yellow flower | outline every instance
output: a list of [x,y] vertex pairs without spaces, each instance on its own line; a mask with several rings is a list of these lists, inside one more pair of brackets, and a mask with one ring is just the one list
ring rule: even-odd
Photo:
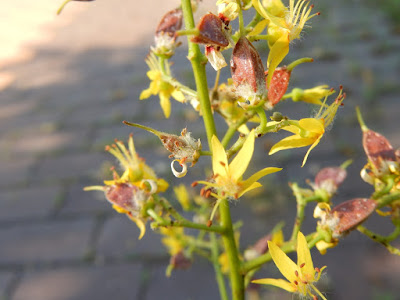
[[170,254],[172,256],[177,254],[183,250],[184,246],[183,237],[184,239],[184,231],[183,227],[168,227],[170,228],[165,227],[165,228],[161,227],[160,229],[160,233],[165,236],[161,240],[162,243],[167,247]]
[[333,87],[331,90],[327,85],[321,85],[310,89],[304,89],[294,88],[289,95],[290,96],[291,96],[294,102],[302,101],[307,103],[319,105],[322,105],[323,103],[321,100],[334,93]]
[[288,281],[281,279],[261,279],[251,281],[254,283],[272,285],[283,289],[289,292],[301,294],[300,296],[305,297],[309,296],[315,298],[314,292],[318,294],[322,299],[327,300],[318,289],[314,285],[320,278],[322,271],[327,267],[323,267],[322,269],[314,268],[309,248],[308,247],[306,239],[300,231],[297,237],[297,264],[292,261],[274,242],[268,242],[269,251],[275,264],[279,270]]
[[190,209],[191,205],[190,197],[185,185],[184,184],[180,184],[179,186],[174,187],[174,192],[176,196],[177,199],[181,205],[184,210],[186,211]]
[[107,151],[117,158],[124,170],[121,177],[113,167],[113,180],[104,180],[105,186],[89,186],[84,188],[85,191],[99,190],[104,192],[107,200],[111,203],[113,208],[119,213],[123,213],[133,221],[137,225],[140,230],[139,240],[145,235],[145,219],[141,215],[141,211],[146,202],[152,198],[152,194],[162,192],[168,188],[168,184],[165,180],[157,178],[153,170],[145,164],[144,160],[137,155],[134,144],[132,135],[130,135],[128,142],[128,148],[120,141],[116,140],[114,145],[105,147]]
[[255,138],[254,129],[249,134],[241,149],[229,165],[228,163],[228,159],[224,148],[216,136],[213,136],[212,141],[212,145],[213,153],[212,162],[214,177],[213,182],[199,181],[199,183],[204,184],[209,187],[214,187],[217,191],[218,195],[214,195],[218,198],[230,197],[236,199],[240,197],[245,193],[251,190],[262,186],[257,180],[269,174],[277,172],[281,170],[281,168],[270,167],[262,169],[244,181],[242,177],[248,166],[253,155]]
[[[172,85],[163,78],[164,76],[159,63],[158,60],[152,52],[147,58],[146,62],[150,69],[147,73],[148,77],[151,81],[149,88],[142,91],[139,98],[141,100],[149,98],[152,95],[159,95],[160,100],[160,104],[166,118],[169,118],[171,111],[171,107],[170,98],[171,96],[175,99],[180,102],[185,102],[185,97],[183,93],[177,88]],[[165,75],[171,78],[171,73],[167,62],[165,65]]]
[[309,6],[308,0],[298,0],[296,4],[294,0],[290,0],[288,8],[284,8],[283,4],[280,0],[264,1],[265,5],[264,7],[259,0],[252,0],[253,5],[256,10],[265,20],[261,21],[257,29],[260,33],[267,24],[270,50],[267,62],[269,67],[267,80],[268,86],[276,68],[289,52],[289,45],[291,41],[299,38],[306,22],[317,14],[310,15],[313,5]]
[[325,107],[326,98],[315,118],[307,118],[292,122],[291,125],[281,128],[294,134],[293,135],[283,139],[272,147],[269,153],[271,155],[279,151],[288,149],[304,147],[311,145],[306,154],[303,160],[302,167],[306,162],[311,150],[318,145],[325,132],[325,129],[332,124],[338,108],[342,103],[345,97],[345,94],[342,95],[342,88],[339,95],[331,105],[327,107]]

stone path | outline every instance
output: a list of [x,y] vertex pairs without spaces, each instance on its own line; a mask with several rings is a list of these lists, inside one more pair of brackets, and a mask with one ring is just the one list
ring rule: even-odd
[[[82,187],[101,182],[107,166],[104,162],[112,158],[103,151],[104,146],[115,138],[126,139],[131,130],[120,123],[125,119],[144,123],[155,122],[164,129],[177,131],[184,123],[191,131],[200,132],[201,122],[182,112],[174,119],[163,122],[158,100],[137,101],[140,91],[147,87],[146,66],[143,60],[151,43],[151,33],[163,12],[172,7],[176,1],[97,1],[89,3],[70,3],[58,19],[53,17],[57,1],[22,1],[19,8],[16,4],[0,4],[2,21],[8,18],[0,30],[1,45],[13,36],[14,50],[2,51],[0,66],[0,104],[0,298],[14,300],[151,299],[218,299],[211,267],[199,261],[187,272],[175,272],[169,280],[163,276],[168,260],[157,235],[150,232],[138,243],[138,229],[127,219],[113,212],[100,193],[84,193]],[[349,170],[351,174],[337,198],[337,203],[358,196],[367,196],[369,191],[357,175],[365,161],[360,148],[361,134],[355,119],[354,107],[359,104],[369,122],[375,121],[374,129],[386,135],[396,147],[400,145],[399,116],[400,37],[392,34],[384,16],[380,12],[362,5],[362,1],[341,0],[315,4],[322,13],[300,42],[296,43],[290,59],[306,56],[313,56],[317,62],[297,68],[293,73],[293,85],[308,88],[321,82],[336,87],[342,83],[349,95],[333,129],[312,154],[305,168],[299,168],[303,153],[274,155],[274,163],[288,170],[271,184],[279,196],[278,209],[265,213],[265,201],[252,200],[257,212],[251,211],[244,201],[233,207],[233,215],[246,221],[241,241],[243,247],[252,243],[270,229],[270,225],[289,213],[285,208],[294,206],[285,182],[289,180],[311,178],[318,168],[342,162],[350,157],[356,160]],[[325,256],[315,255],[316,265],[328,265],[328,299],[383,299],[384,295],[399,299],[400,260],[357,233],[353,233]],[[145,149],[155,143],[147,133],[135,131],[137,149],[162,176],[172,178],[163,152],[147,153]],[[183,48],[177,55],[175,75],[180,78],[190,75],[185,62],[186,53]],[[288,104],[283,104],[281,111],[291,116],[309,111],[296,107],[294,113]],[[17,21],[12,35],[5,26],[12,20]],[[255,162],[265,165],[267,156],[263,154]],[[383,231],[387,226],[374,219],[371,226],[378,224]],[[316,223],[310,219],[305,226],[311,230]],[[286,294],[277,294],[278,299],[292,299]],[[207,1],[202,11],[207,12],[212,1]],[[271,144],[273,140],[266,140],[259,150]],[[183,110],[175,102],[172,110]],[[193,170],[193,175],[202,170]]]

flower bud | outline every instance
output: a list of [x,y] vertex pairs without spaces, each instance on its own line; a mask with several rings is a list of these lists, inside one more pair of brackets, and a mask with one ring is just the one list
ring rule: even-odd
[[231,71],[234,84],[237,88],[237,91],[240,96],[249,101],[251,105],[257,104],[258,100],[264,98],[266,92],[265,71],[259,54],[252,44],[244,37],[241,37],[236,44],[233,51],[231,61]]
[[[276,68],[272,77],[268,91],[268,102],[273,106],[280,102],[288,87],[291,74],[291,71],[287,70],[286,66],[280,68]],[[268,70],[267,73],[268,75]]]
[[238,4],[234,2],[230,2],[226,4],[224,3],[230,1],[222,0],[218,0],[216,4],[218,7],[218,17],[226,24],[227,24],[231,21],[237,18],[238,14],[239,14],[240,8]]
[[378,133],[368,129],[368,130],[363,131],[363,146],[369,161],[376,169],[382,171],[385,167],[385,161],[397,161],[394,149],[388,140],[382,135]]
[[354,229],[368,218],[373,212],[376,208],[377,204],[373,199],[363,198],[356,198],[345,202],[335,207],[331,210],[330,214],[339,220],[337,224],[333,230],[333,238],[339,237],[345,234]]
[[327,85],[322,85],[310,89],[306,89],[294,88],[291,93],[292,99],[295,102],[301,101],[312,104],[321,105],[324,103],[321,100],[335,92],[333,88],[329,90]]
[[184,270],[190,268],[192,264],[192,261],[183,254],[183,252],[178,252],[178,253],[170,257],[170,265],[172,265],[173,269],[180,269]]
[[320,170],[317,174],[314,181],[315,183],[315,189],[321,189],[327,191],[330,196],[336,193],[337,190],[339,186],[345,179],[347,175],[347,173],[345,169],[340,167],[328,167]]
[[225,26],[223,22],[215,14],[209,13],[202,17],[197,27],[199,34],[191,38],[192,42],[200,44],[204,44],[216,47],[226,47],[229,45],[229,41],[225,33]]
[[110,203],[119,207],[123,209],[128,212],[132,212],[139,213],[145,201],[151,197],[151,195],[142,189],[134,185],[127,183],[121,183],[123,184],[118,184],[105,187],[105,194],[106,198]]
[[165,14],[157,27],[155,34],[155,41],[156,47],[151,49],[155,54],[160,55],[164,55],[168,57],[173,55],[177,46],[180,45],[176,41],[177,36],[176,31],[181,29],[182,25],[183,14],[181,9],[174,9]]

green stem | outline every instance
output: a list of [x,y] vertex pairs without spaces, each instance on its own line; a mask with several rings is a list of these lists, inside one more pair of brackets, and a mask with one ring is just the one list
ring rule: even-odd
[[65,1],[64,1],[57,11],[57,15],[59,15],[62,11],[66,4],[70,2],[71,1],[73,0],[67,0]]
[[239,23],[239,28],[240,36],[244,36],[246,33],[244,25],[243,14],[242,8],[241,6],[241,2],[240,0],[236,0],[237,4],[239,7],[239,13],[238,17]]
[[377,208],[381,208],[395,201],[400,199],[400,194],[398,191],[397,193],[393,193],[383,197],[377,201],[378,203],[378,204]]
[[223,199],[220,204],[219,208],[221,220],[221,224],[225,231],[222,237],[229,264],[229,274],[231,286],[233,300],[244,300],[244,276],[241,274],[240,269],[241,267],[239,259],[239,254],[235,240],[233,231],[229,205],[227,199]]
[[306,201],[304,201],[304,199],[301,193],[297,184],[293,183],[291,187],[296,198],[297,206],[297,212],[295,221],[291,238],[291,240],[295,240],[297,239],[297,235],[301,228],[302,224],[304,220],[304,213],[306,205]]
[[194,29],[189,29],[176,31],[176,35],[178,36],[189,35],[199,35],[200,31],[196,28],[192,28]]
[[[204,123],[207,135],[209,146],[211,150],[211,140],[213,135],[216,135],[216,130],[214,120],[212,113],[211,106],[208,89],[207,79],[205,69],[205,65],[206,61],[204,56],[201,52],[199,46],[196,44],[191,42],[188,36],[188,43],[189,47],[188,54],[188,58],[191,62],[196,83],[197,93],[199,100]],[[191,30],[195,28],[195,26],[192,9],[191,2],[190,0],[181,0],[182,8],[185,24],[186,30]]]
[[210,233],[210,239],[212,247],[211,248],[212,261],[214,266],[215,274],[220,294],[221,298],[221,300],[227,300],[229,299],[226,288],[225,283],[224,277],[220,267],[219,260],[218,262],[219,256],[219,252],[218,241],[216,237],[215,233]]
[[291,71],[300,64],[308,62],[312,62],[314,61],[313,58],[303,58],[299,59],[293,62],[287,66],[287,70],[290,71]]
[[397,225],[393,233],[386,237],[381,235],[379,235],[371,231],[364,227],[364,226],[361,225],[357,227],[357,230],[366,235],[373,240],[378,242],[382,244],[383,246],[387,248],[390,253],[400,256],[400,249],[396,248],[389,244],[389,242],[395,239],[400,233],[400,227],[398,226]]
[[266,114],[263,108],[263,107],[258,106],[255,110],[258,115],[260,119],[260,125],[256,128],[255,133],[256,136],[261,135],[262,135],[265,133],[264,131],[267,126],[267,122],[268,122]]

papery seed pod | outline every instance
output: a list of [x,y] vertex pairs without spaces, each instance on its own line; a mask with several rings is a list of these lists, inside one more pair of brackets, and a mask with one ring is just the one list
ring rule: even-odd
[[250,42],[245,37],[241,37],[236,44],[233,51],[231,61],[231,70],[233,82],[238,89],[238,92],[241,92],[241,96],[248,99],[251,94],[260,96],[265,94],[266,87],[264,67],[258,52]]
[[328,167],[320,170],[315,177],[314,181],[317,188],[323,188],[326,184],[327,181],[330,181],[334,185],[336,189],[341,185],[346,178],[347,174],[346,170],[340,167]]
[[363,198],[356,198],[345,202],[335,207],[331,210],[330,214],[339,220],[333,231],[333,237],[335,238],[339,237],[348,232],[354,229],[369,217],[376,208],[377,204],[373,199]]
[[178,252],[178,253],[170,257],[170,265],[172,265],[174,269],[187,269],[192,266],[192,261],[188,258],[181,252]]
[[155,33],[156,37],[158,36],[167,34],[170,37],[174,37],[172,38],[176,39],[176,31],[180,30],[182,26],[182,22],[183,16],[182,10],[179,8],[170,11],[165,14],[158,25]]
[[[285,94],[289,84],[291,73],[291,71],[288,71],[286,67],[279,67],[281,68],[276,68],[272,77],[268,91],[268,102],[273,106],[275,106],[282,98],[284,94]],[[265,74],[266,75],[268,74],[268,70]]]
[[229,41],[225,34],[223,22],[215,15],[210,12],[202,17],[197,27],[199,34],[191,38],[191,41],[195,43],[209,45],[217,47],[226,47],[229,45]]
[[363,131],[363,146],[369,161],[378,169],[384,168],[383,163],[385,161],[397,161],[396,157],[395,152],[392,146],[388,140],[382,135],[378,133],[368,129],[368,130]]
[[136,186],[131,184],[125,183],[119,184],[106,187],[105,192],[106,199],[111,203],[127,211],[132,212],[138,212],[140,209],[142,204],[150,195]]

